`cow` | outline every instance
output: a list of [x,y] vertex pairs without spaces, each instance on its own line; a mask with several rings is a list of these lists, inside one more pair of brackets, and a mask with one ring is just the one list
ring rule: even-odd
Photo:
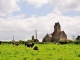
[[0,46],[2,42],[3,41],[0,41]]
[[13,46],[15,45],[18,46],[19,44],[19,42],[12,42]]
[[29,42],[25,42],[25,46],[29,47],[33,47],[34,45],[34,43]]

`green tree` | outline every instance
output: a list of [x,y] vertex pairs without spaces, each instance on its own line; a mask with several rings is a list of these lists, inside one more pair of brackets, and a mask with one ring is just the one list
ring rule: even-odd
[[27,40],[27,42],[34,42],[34,40]]
[[34,34],[32,37],[32,40],[34,40]]
[[23,44],[23,40],[19,40],[19,43],[22,44]]

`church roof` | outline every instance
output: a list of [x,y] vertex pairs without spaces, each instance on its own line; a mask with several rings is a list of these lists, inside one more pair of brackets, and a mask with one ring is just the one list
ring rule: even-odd
[[52,37],[52,35],[50,34],[47,35],[50,37]]
[[52,35],[55,36],[53,37],[60,36],[61,33],[65,31],[56,31],[55,33],[54,31]]

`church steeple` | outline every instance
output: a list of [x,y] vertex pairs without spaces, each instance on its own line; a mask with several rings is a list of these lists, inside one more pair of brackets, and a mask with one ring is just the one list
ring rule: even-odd
[[61,27],[59,22],[57,22],[56,24],[55,22],[54,28],[54,32],[57,31],[61,31]]

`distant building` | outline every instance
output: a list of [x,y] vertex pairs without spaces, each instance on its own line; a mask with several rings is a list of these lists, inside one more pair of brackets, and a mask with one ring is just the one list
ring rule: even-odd
[[38,39],[34,39],[34,42],[39,42],[39,40]]
[[51,34],[47,34],[43,39],[43,42],[52,42],[52,35]]
[[61,31],[61,27],[58,21],[56,24],[55,22],[54,28],[54,32],[52,34],[48,34],[43,38],[42,42],[56,42],[63,41],[67,41],[67,36],[65,32],[63,31]]

